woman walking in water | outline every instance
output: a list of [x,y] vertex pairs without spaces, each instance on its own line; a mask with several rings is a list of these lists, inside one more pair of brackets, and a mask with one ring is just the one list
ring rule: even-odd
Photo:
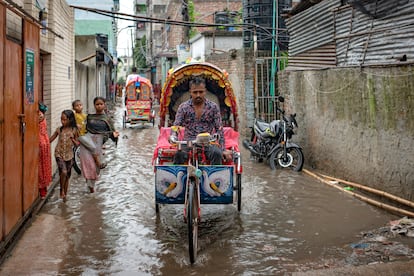
[[[99,176],[100,170],[106,167],[106,163],[102,162],[102,147],[105,141],[109,138],[115,141],[118,139],[119,133],[114,127],[110,119],[105,112],[106,105],[104,97],[96,97],[93,102],[95,109],[95,114],[88,114],[86,127],[87,131],[80,141],[81,142],[80,155],[82,173],[85,178],[90,193],[94,193],[95,189],[95,183]],[[98,161],[97,163],[96,157],[98,157]]]

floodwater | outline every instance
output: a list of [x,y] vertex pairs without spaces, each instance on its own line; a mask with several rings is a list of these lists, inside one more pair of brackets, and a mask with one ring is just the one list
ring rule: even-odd
[[[350,244],[358,240],[361,232],[382,227],[396,217],[328,186],[305,174],[288,171],[271,171],[268,165],[250,160],[249,154],[242,149],[244,171],[242,178],[242,210],[238,213],[236,205],[202,205],[202,221],[199,227],[199,251],[195,265],[189,263],[187,243],[187,226],[183,221],[183,205],[162,205],[159,214],[155,213],[154,176],[151,160],[159,129],[149,124],[132,126],[122,130],[122,108],[117,108],[114,115],[117,127],[121,132],[117,149],[110,140],[106,145],[105,156],[108,166],[103,170],[95,194],[89,194],[83,178],[73,171],[67,202],[63,203],[59,196],[58,186],[38,216],[37,221],[48,221],[46,237],[34,234],[22,251],[29,255],[15,252],[4,264],[1,271],[6,274],[15,261],[15,271],[24,267],[16,265],[24,263],[32,268],[30,274],[49,275],[267,275],[276,275],[319,268],[345,266],[350,252]],[[32,246],[36,239],[46,239],[38,245]],[[36,259],[29,258],[38,255]]]

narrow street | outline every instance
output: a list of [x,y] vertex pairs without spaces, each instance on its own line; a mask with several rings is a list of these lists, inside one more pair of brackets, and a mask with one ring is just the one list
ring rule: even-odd
[[[154,176],[151,160],[159,129],[149,124],[137,125],[122,129],[122,109],[117,106],[115,116],[116,126],[121,132],[117,149],[111,141],[106,143],[105,156],[109,166],[103,170],[95,194],[88,193],[84,179],[73,170],[68,199],[64,204],[60,198],[58,184],[33,223],[18,242],[11,255],[0,267],[0,275],[283,275],[320,269],[332,269],[392,261],[408,261],[414,257],[414,238],[390,236],[388,222],[401,218],[367,204],[328,186],[305,174],[288,171],[271,171],[268,165],[249,160],[249,153],[243,150],[242,209],[239,214],[235,205],[202,205],[202,220],[199,230],[199,251],[196,263],[192,267],[188,261],[187,236],[187,227],[182,218],[183,206],[169,205],[161,206],[159,217],[155,213],[154,192]],[[414,273],[413,264],[409,272]]]

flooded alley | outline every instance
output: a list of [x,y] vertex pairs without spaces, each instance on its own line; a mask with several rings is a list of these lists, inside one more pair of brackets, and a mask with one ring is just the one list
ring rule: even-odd
[[[183,219],[183,205],[162,205],[158,216],[155,211],[154,184],[154,174],[151,161],[159,129],[150,125],[135,125],[122,130],[122,109],[118,107],[115,113],[116,126],[121,133],[117,149],[111,141],[106,143],[105,156],[108,166],[103,170],[95,192],[90,195],[82,176],[73,171],[66,204],[59,197],[59,184],[55,189],[33,223],[28,229],[0,270],[0,275],[230,275],[282,275],[294,272],[365,264],[382,261],[383,255],[378,248],[376,256],[354,251],[363,247],[361,240],[364,236],[388,238],[384,233],[388,222],[401,218],[362,202],[324,184],[305,174],[288,171],[271,171],[268,165],[250,160],[249,153],[242,150],[242,160],[244,168],[242,182],[242,207],[239,213],[236,205],[202,205],[202,220],[199,229],[199,250],[196,263],[191,266],[188,258],[187,237],[187,226]],[[413,257],[413,243],[394,243],[402,253],[392,258],[404,260]]]

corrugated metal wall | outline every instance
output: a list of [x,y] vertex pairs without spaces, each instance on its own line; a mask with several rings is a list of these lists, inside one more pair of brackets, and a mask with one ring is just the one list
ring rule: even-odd
[[404,1],[400,1],[399,5],[394,0],[382,1],[377,6],[372,8],[379,12],[389,10],[391,14],[375,19],[350,6],[345,7],[335,13],[337,62],[339,66],[378,64],[388,64],[398,62],[405,56],[407,61],[414,60],[414,28],[414,0]]
[[342,1],[338,0],[326,0],[286,20],[286,24],[288,28],[289,38],[289,56],[292,57],[299,55],[299,54],[333,42],[334,38],[334,20],[332,10],[335,8],[340,7]]
[[395,1],[391,0],[366,2],[362,10],[358,5],[347,5],[341,6],[341,0],[325,0],[293,16],[286,21],[290,38],[289,47],[289,64],[288,69],[298,69],[321,68],[340,66],[355,66],[379,64],[390,64],[414,60],[414,47],[410,47],[414,42],[414,0]]

